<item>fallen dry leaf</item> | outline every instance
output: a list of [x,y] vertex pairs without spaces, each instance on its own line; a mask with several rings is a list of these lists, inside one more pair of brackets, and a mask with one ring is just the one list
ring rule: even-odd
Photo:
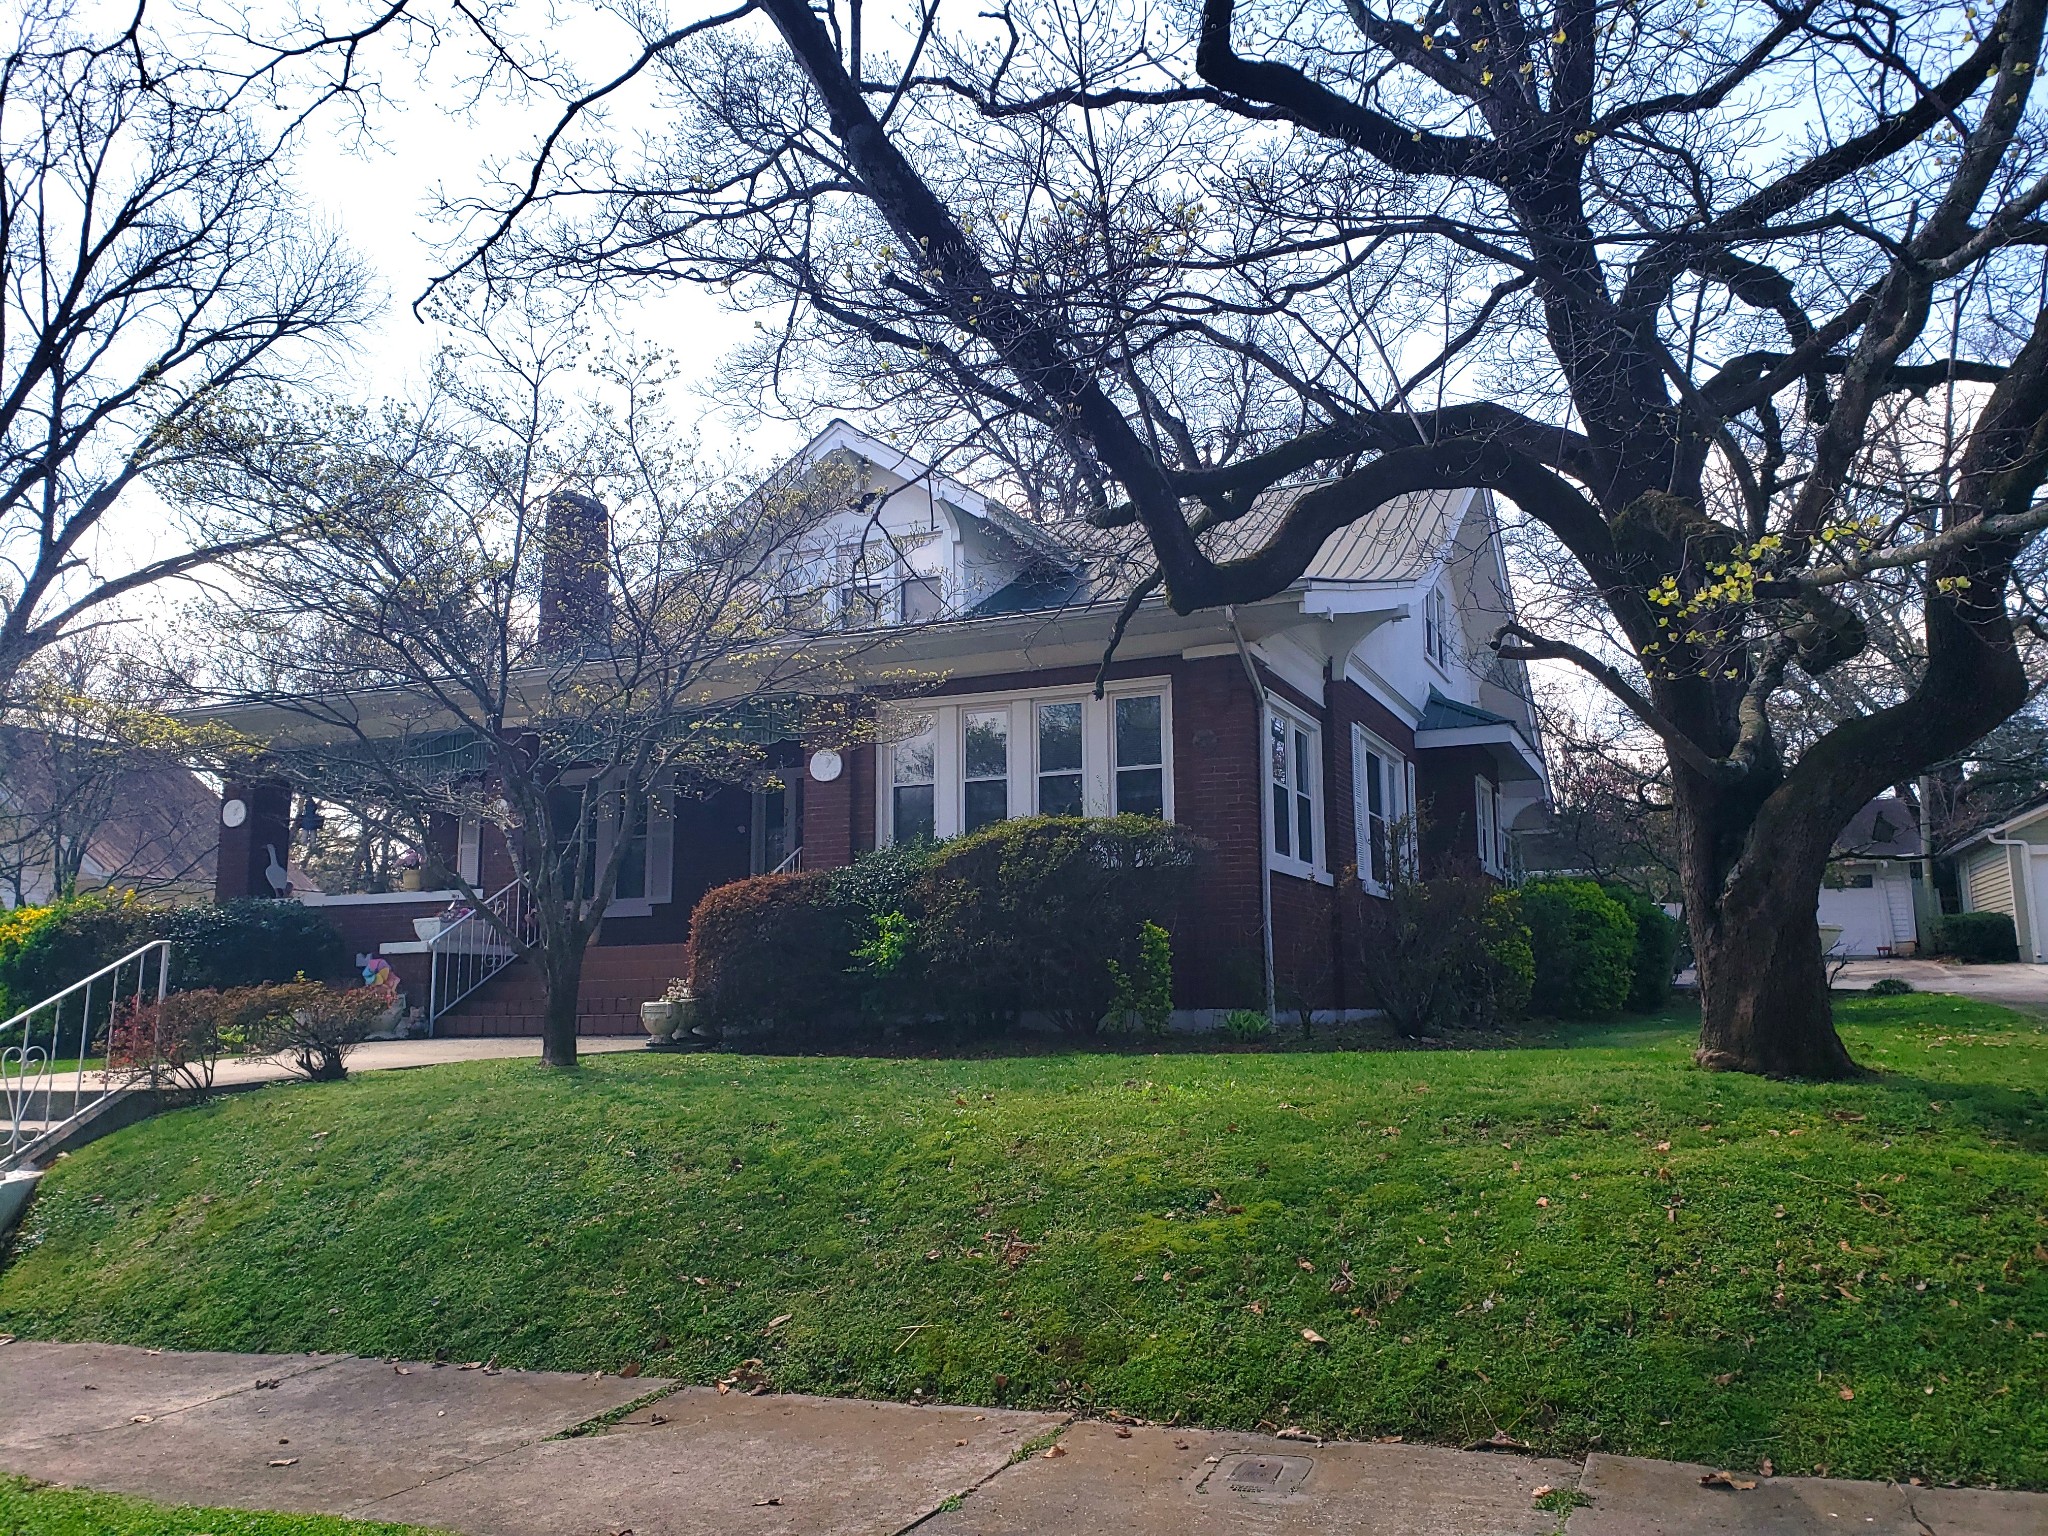
[[1298,1268],[1306,1272],[1314,1273],[1315,1268],[1314,1264],[1305,1258],[1297,1258],[1297,1264]]
[[793,1314],[781,1314],[770,1320],[764,1332],[772,1331],[793,1319]]
[[1551,1201],[1546,1197],[1539,1197],[1536,1201],[1537,1207],[1548,1207]]
[[1115,1433],[1117,1437],[1127,1439],[1132,1438],[1132,1429],[1122,1426],[1116,1426]]
[[272,1459],[268,1462],[268,1466],[275,1468],[289,1467],[297,1464],[300,1458],[294,1457]]
[[1043,1452],[1043,1459],[1056,1459],[1064,1456],[1066,1452],[1064,1447],[1056,1443]]
[[622,1378],[633,1378],[639,1376],[641,1372],[641,1365],[637,1362],[630,1361],[621,1366],[618,1375]]
[[1727,1472],[1718,1470],[1702,1475],[1699,1479],[1700,1486],[1709,1487],[1725,1487],[1736,1490],[1753,1490],[1758,1486],[1754,1480],[1738,1478]]
[[1556,1491],[1554,1485],[1538,1485],[1532,1492],[1532,1503],[1539,1502]]
[[1763,1477],[1768,1478],[1774,1476],[1774,1466],[1771,1458],[1765,1457],[1760,1464],[1760,1470]]
[[144,1413],[131,1416],[131,1423],[140,1424],[145,1424],[153,1422],[153,1416],[149,1414]]
[[1844,1387],[1838,1391],[1838,1397],[1844,1401],[1848,1401],[1853,1400],[1855,1394],[1852,1388]]
[[1264,1305],[1262,1301],[1254,1301],[1248,1305],[1248,1310],[1255,1315],[1263,1315],[1265,1310]]
[[755,1507],[767,1507],[780,1506],[782,1502],[779,1496],[755,1500]]
[[1301,1337],[1308,1343],[1315,1346],[1321,1346],[1327,1343],[1324,1337],[1311,1328],[1305,1328],[1301,1330]]
[[1308,1441],[1318,1438],[1298,1426],[1289,1426],[1278,1430],[1276,1438]]

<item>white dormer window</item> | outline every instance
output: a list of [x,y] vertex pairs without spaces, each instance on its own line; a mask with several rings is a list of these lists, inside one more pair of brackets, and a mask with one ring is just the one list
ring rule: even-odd
[[1425,602],[1425,632],[1426,652],[1430,660],[1443,670],[1448,671],[1451,663],[1451,616],[1448,595],[1440,584],[1432,588]]

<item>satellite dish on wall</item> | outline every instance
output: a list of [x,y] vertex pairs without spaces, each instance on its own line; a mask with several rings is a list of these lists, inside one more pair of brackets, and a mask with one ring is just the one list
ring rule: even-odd
[[829,783],[839,778],[843,770],[843,761],[840,753],[834,750],[824,749],[813,753],[809,761],[808,769],[811,779],[821,783]]

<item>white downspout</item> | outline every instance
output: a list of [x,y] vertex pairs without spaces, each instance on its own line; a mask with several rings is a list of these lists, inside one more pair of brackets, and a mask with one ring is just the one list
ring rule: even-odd
[[1226,605],[1225,614],[1258,707],[1255,738],[1255,769],[1260,787],[1259,825],[1256,831],[1259,853],[1262,951],[1265,1013],[1270,1020],[1276,1014],[1276,989],[1270,855],[1268,845],[1272,808],[1272,782],[1266,759],[1268,743],[1267,698],[1247,644],[1238,625],[1234,605]]

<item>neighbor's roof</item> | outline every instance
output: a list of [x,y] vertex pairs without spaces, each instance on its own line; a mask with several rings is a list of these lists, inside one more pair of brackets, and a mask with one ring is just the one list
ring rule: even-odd
[[2048,797],[2031,803],[1999,822],[1983,827],[1954,843],[1942,852],[1942,857],[1949,857],[1977,843],[2003,835],[2015,827],[2034,821],[2048,814]]
[[1924,853],[1916,813],[1910,805],[1894,794],[1873,799],[1862,807],[1838,836],[1833,847],[1835,856],[1857,858],[1920,858]]

